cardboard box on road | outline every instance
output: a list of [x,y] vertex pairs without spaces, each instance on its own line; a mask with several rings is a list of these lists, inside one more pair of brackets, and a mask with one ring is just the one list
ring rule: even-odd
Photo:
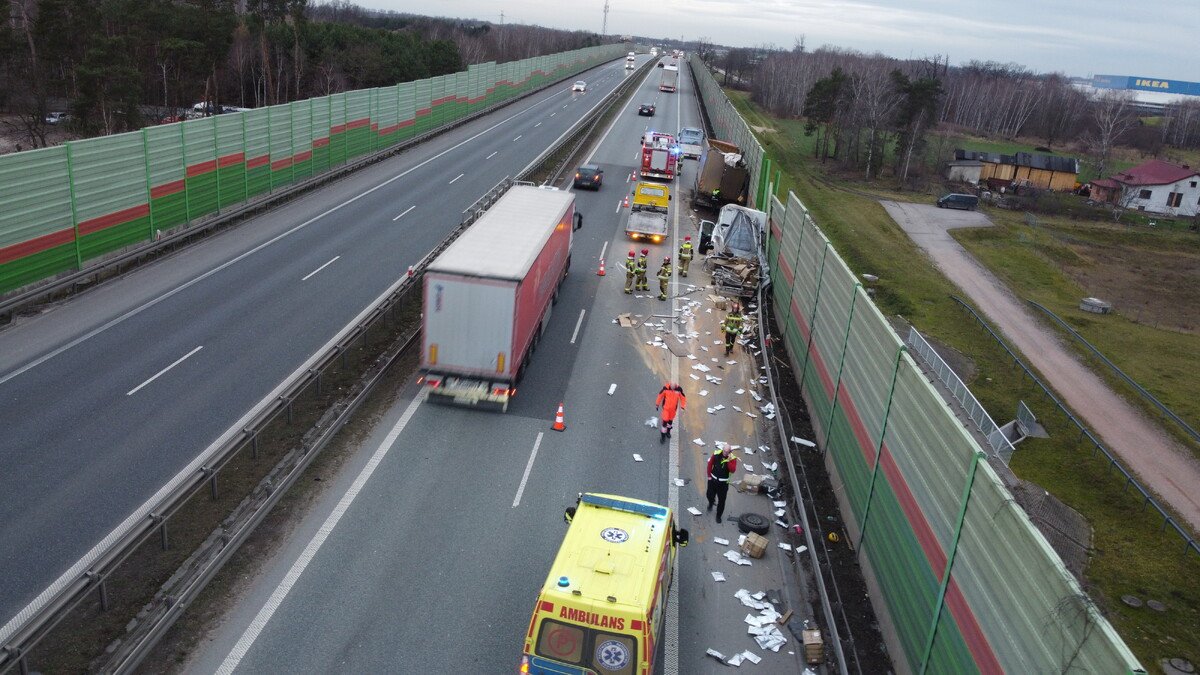
[[823,645],[823,641],[820,629],[807,629],[803,631],[803,638],[806,662],[810,665],[816,665],[824,662]]
[[744,554],[752,558],[760,558],[764,555],[768,541],[765,537],[755,533],[748,533],[742,543],[740,548]]
[[739,491],[750,494],[757,494],[763,491],[763,483],[767,476],[757,474],[745,475],[738,483],[737,486]]

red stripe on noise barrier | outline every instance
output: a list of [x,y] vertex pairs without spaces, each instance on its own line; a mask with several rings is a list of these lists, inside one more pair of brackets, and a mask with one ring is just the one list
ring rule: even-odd
[[258,156],[247,161],[247,169],[251,169],[259,167],[265,165],[269,163],[269,155]]
[[150,193],[152,199],[160,198],[183,191],[186,186],[186,181],[182,179],[176,181],[172,181],[158,186],[152,187]]
[[331,135],[336,134],[343,133],[346,129],[346,124],[339,124],[331,127]]
[[313,148],[323,147],[328,145],[331,140],[327,137],[323,138],[314,139],[312,143]]
[[0,264],[6,263],[45,251],[58,246],[72,242],[74,238],[74,228],[68,228],[5,247],[0,248]]
[[291,166],[293,162],[293,158],[289,157],[271,162],[271,170],[277,170],[287,168]]
[[344,126],[347,130],[364,127],[370,124],[370,118],[361,118],[363,119],[354,120],[349,122]]
[[186,171],[187,177],[194,177],[215,170],[217,167],[217,160],[214,159],[189,166]]
[[239,152],[223,156],[218,159],[218,166],[222,168],[228,166],[241,163],[244,161],[245,157],[244,153]]
[[78,226],[78,231],[81,236],[89,234],[149,215],[149,204],[143,204],[125,209],[99,217],[80,222]]

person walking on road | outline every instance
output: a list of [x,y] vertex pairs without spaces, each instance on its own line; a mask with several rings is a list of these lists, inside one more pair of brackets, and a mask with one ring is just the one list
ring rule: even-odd
[[641,255],[637,258],[636,273],[636,290],[641,291],[648,291],[649,289],[647,278],[648,265],[648,261],[647,257],[649,252],[648,249],[641,249]]
[[708,482],[706,495],[707,499],[707,510],[711,511],[716,502],[716,522],[721,524],[731,476],[737,469],[737,460],[729,445],[724,444],[720,447],[715,449],[708,462],[707,467]]
[[661,301],[667,300],[668,294],[668,289],[672,273],[671,258],[668,256],[663,259],[662,265],[658,272],[657,277],[660,287],[660,292],[657,298]]
[[740,307],[738,303],[734,302],[731,306],[730,311],[722,325],[724,331],[725,341],[725,355],[729,356],[731,353],[738,335],[742,333],[743,329],[744,319],[740,311]]
[[686,278],[688,275],[689,266],[693,256],[693,249],[690,236],[685,236],[683,243],[680,246],[678,255],[680,272],[681,277]]
[[667,382],[660,391],[656,400],[656,410],[661,410],[660,443],[665,443],[670,436],[678,411],[686,409],[686,397],[681,387],[677,384]]
[[631,294],[633,290],[636,278],[637,271],[636,254],[634,250],[630,250],[625,264],[626,280],[624,291],[625,294]]

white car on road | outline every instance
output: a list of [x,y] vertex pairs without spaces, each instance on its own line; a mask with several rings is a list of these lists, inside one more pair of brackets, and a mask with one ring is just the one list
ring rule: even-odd
[[575,82],[572,87],[572,92],[585,92],[587,86],[585,81],[580,80]]

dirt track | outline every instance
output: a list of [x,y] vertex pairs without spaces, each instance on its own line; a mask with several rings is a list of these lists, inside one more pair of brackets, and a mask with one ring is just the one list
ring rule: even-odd
[[1042,375],[1058,394],[1098,435],[1111,451],[1121,458],[1126,467],[1138,475],[1146,487],[1155,492],[1197,531],[1200,527],[1200,493],[1195,488],[1200,482],[1200,465],[1189,452],[1113,391],[1063,344],[1052,330],[1040,322],[1008,287],[955,241],[947,231],[955,228],[992,226],[991,222],[982,213],[939,209],[933,206],[884,201],[883,206],[915,243],[920,246],[947,278],[961,289],[967,296]]

